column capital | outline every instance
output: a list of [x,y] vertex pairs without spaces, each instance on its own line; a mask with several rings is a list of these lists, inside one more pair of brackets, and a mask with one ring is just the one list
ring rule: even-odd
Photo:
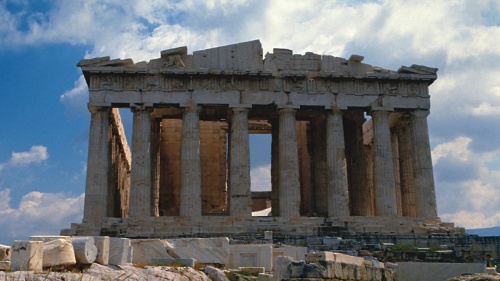
[[87,106],[89,111],[92,113],[95,113],[109,111],[111,110],[111,107],[105,106],[99,106],[88,104]]
[[141,111],[147,111],[152,112],[153,110],[152,106],[150,106],[143,104],[131,104],[130,108],[132,112]]
[[426,118],[430,113],[430,111],[428,110],[422,109],[418,109],[416,110],[412,110],[410,114],[411,114],[412,117],[422,118]]
[[281,108],[278,108],[277,111],[279,114],[279,115],[283,115],[290,114],[295,115],[295,114],[297,110],[297,109],[289,107],[285,107]]
[[385,110],[372,110],[367,113],[373,117],[374,116],[383,116],[388,115],[393,111]]
[[197,113],[197,114],[201,112],[201,106],[193,105],[189,105],[185,107],[181,107],[181,109],[184,114],[187,113]]
[[331,107],[330,113],[336,115],[343,115],[343,110],[337,107],[333,107],[332,109]]

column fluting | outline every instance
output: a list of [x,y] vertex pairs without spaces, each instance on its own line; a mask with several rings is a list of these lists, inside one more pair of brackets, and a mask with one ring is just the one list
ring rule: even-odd
[[373,122],[374,159],[374,179],[376,214],[378,216],[397,216],[397,211],[394,178],[394,170],[392,152],[389,123],[389,111],[374,111],[371,113]]
[[405,122],[405,126],[401,128],[399,135],[399,147],[400,169],[401,196],[402,204],[402,215],[406,217],[416,217],[415,194],[415,190],[413,173],[412,144],[411,130],[407,127],[409,122]]
[[182,136],[181,153],[181,179],[180,202],[180,216],[202,216],[201,186],[201,169],[200,146],[200,138],[199,117],[200,107],[196,106],[191,106],[183,108]]
[[350,214],[353,216],[367,216],[371,215],[372,199],[368,183],[368,163],[366,157],[363,136],[363,123],[365,122],[364,113],[361,111],[350,110],[345,112],[344,115],[346,118],[344,126],[344,130],[346,137],[349,141],[346,145],[347,175],[349,192]]
[[248,113],[249,109],[245,108],[231,108],[230,131],[230,155],[229,165],[230,181],[229,185],[231,197],[230,202],[230,216],[251,216],[251,190],[250,167],[250,153],[249,146],[248,123]]
[[411,125],[410,125],[412,140],[413,175],[415,183],[416,213],[417,217],[437,217],[437,211],[432,163],[428,131],[427,118],[429,114],[429,110],[415,110],[411,112]]
[[300,216],[300,187],[299,176],[298,153],[297,144],[296,123],[295,116],[296,110],[291,108],[283,108],[278,109],[279,117],[279,166],[280,170],[279,187],[279,196],[280,216],[285,217]]
[[88,108],[91,113],[91,117],[88,152],[86,186],[85,194],[83,222],[96,223],[104,221],[108,214],[109,179],[110,159],[109,143],[110,111],[110,107],[99,107],[89,105]]
[[152,216],[159,216],[159,210],[160,188],[160,149],[161,127],[161,119],[152,119],[151,122],[151,173],[152,187],[151,191],[152,205]]
[[151,166],[151,122],[150,117],[151,109],[144,106],[132,106],[133,116],[132,155],[130,196],[129,203],[129,217],[134,218],[148,217],[153,215],[152,210],[152,189]]
[[332,112],[327,114],[326,135],[326,153],[328,172],[327,197],[328,207],[328,217],[344,217],[349,216],[349,200],[347,184],[347,173],[345,153],[344,133],[342,115],[342,111],[338,109],[333,109]]

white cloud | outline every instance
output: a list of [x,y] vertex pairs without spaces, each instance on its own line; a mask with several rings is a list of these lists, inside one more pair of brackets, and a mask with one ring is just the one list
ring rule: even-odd
[[86,83],[85,79],[82,74],[77,81],[75,81],[73,89],[67,91],[60,96],[60,100],[71,112],[75,112],[88,113],[86,105],[88,101],[88,87]]
[[484,116],[499,117],[500,115],[500,105],[493,105],[489,103],[485,102],[484,102],[472,110],[472,113],[473,115]]
[[5,169],[3,168],[10,167],[21,166],[36,163],[34,164],[40,163],[48,158],[49,156],[47,152],[47,147],[40,145],[32,146],[30,150],[26,152],[12,152],[11,159],[7,162],[0,165],[0,170]]
[[500,217],[497,207],[500,203],[500,198],[499,189],[497,183],[500,182],[500,169],[491,165],[492,161],[497,163],[500,156],[500,149],[488,152],[475,153],[470,149],[471,139],[466,137],[459,137],[451,141],[440,144],[433,149],[432,154],[434,165],[434,170],[438,203],[441,218],[446,221],[454,222],[458,225],[469,228],[492,227],[490,226],[500,225]]
[[433,165],[435,165],[442,158],[446,157],[450,157],[454,160],[463,162],[469,160],[467,159],[471,156],[471,152],[472,151],[468,150],[468,146],[472,140],[466,137],[459,137],[454,140],[450,142],[437,145],[432,151],[432,155]]
[[23,196],[19,205],[17,208],[10,206],[10,189],[0,190],[0,225],[2,225],[2,230],[0,233],[0,240],[3,243],[9,243],[13,240],[18,239],[27,239],[30,235],[45,234],[59,235],[61,229],[69,227],[72,222],[80,222],[82,218],[84,198],[84,194],[74,197],[69,197],[62,193],[45,193],[33,191]]
[[270,173],[271,167],[270,163],[269,165],[258,166],[251,169],[250,174],[251,177],[251,181],[252,191],[270,191],[271,189],[271,175]]

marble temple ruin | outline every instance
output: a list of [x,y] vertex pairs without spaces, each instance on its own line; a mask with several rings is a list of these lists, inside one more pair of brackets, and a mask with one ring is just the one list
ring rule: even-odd
[[[105,235],[127,237],[171,237],[182,236],[201,237],[240,234],[251,235],[271,231],[276,235],[313,235],[347,233],[425,234],[434,229],[453,229],[453,224],[441,222],[437,215],[436,200],[427,122],[430,106],[429,86],[437,79],[437,69],[419,65],[403,66],[393,71],[365,64],[361,55],[352,55],[349,59],[311,53],[297,54],[287,49],[276,49],[264,55],[260,41],[247,42],[188,53],[186,46],[162,51],[160,58],[135,63],[130,59],[111,59],[107,57],[81,60],[78,65],[82,70],[89,88],[89,109],[91,117],[84,213],[83,221],[61,232],[67,235]],[[271,210],[270,216],[252,216],[252,194],[250,172],[249,134],[270,134],[271,184],[268,199]],[[119,113],[120,108],[129,108],[133,113],[133,127],[130,151]]]

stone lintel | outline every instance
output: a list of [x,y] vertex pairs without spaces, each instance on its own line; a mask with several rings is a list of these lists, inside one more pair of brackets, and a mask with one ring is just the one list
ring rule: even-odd
[[[430,101],[429,97],[383,96],[384,103],[382,107],[377,104],[378,96],[373,95],[369,96],[359,96],[347,94],[336,94],[336,101],[335,105],[330,105],[330,98],[326,99],[302,99],[301,96],[306,97],[306,95],[299,94],[293,96],[292,105],[286,104],[287,100],[287,94],[278,92],[269,92],[249,93],[241,92],[241,98],[245,101],[241,104],[250,106],[275,104],[279,107],[292,107],[298,109],[302,106],[312,106],[316,107],[320,106],[327,109],[334,106],[344,110],[354,106],[359,107],[367,107],[373,110],[384,110],[393,111],[397,105],[397,109],[421,109],[425,110],[430,108]],[[90,105],[108,107],[129,107],[134,104],[144,103],[148,106],[159,107],[169,106],[178,107],[188,107],[193,103],[207,106],[228,104],[232,107],[239,107],[240,94],[236,92],[217,93],[208,91],[194,91],[192,101],[188,92],[171,92],[171,95],[166,95],[161,91],[153,91],[140,93],[136,91],[112,92],[105,92],[93,91],[90,97]]]

